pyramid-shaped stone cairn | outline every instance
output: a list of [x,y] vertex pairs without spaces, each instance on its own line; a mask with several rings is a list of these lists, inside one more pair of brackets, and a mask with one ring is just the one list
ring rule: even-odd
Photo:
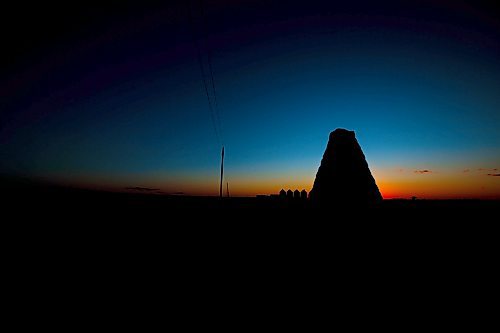
[[374,179],[370,171],[364,155],[353,131],[342,129],[337,129],[330,133],[328,145],[325,151],[310,194],[310,201],[324,205],[332,204],[367,205],[376,203],[382,201],[382,197]]

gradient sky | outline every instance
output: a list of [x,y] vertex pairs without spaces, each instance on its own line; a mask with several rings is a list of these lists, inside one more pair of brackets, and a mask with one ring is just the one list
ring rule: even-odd
[[[150,187],[169,193],[217,195],[221,143],[226,147],[226,176],[232,195],[276,194],[281,188],[310,190],[331,130],[340,127],[354,130],[374,176],[384,197],[463,198],[500,198],[500,12],[496,6],[474,1],[423,1],[415,2],[359,1],[203,1],[206,21],[200,13],[200,0],[193,0],[170,4],[135,4],[123,1],[98,7],[85,2],[62,6],[46,4],[31,7],[11,5],[3,12],[2,33],[4,50],[0,80],[0,173],[10,176],[24,176],[77,186],[121,190],[127,187]],[[211,53],[220,117],[220,141],[213,126],[198,61],[195,38],[200,46],[205,70]]]

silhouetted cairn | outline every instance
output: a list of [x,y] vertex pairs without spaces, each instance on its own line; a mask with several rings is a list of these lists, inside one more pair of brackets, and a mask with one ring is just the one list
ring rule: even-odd
[[367,205],[376,203],[381,201],[382,197],[370,171],[364,155],[355,137],[354,131],[350,131],[343,129],[337,129],[330,133],[328,144],[324,154],[314,182],[313,188],[310,193],[310,199],[314,204],[327,205]]

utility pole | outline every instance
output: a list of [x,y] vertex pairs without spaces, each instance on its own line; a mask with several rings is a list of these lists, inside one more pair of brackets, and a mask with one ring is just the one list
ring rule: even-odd
[[224,146],[222,147],[221,160],[221,167],[220,190],[220,198],[224,197],[223,196],[223,178],[224,160]]

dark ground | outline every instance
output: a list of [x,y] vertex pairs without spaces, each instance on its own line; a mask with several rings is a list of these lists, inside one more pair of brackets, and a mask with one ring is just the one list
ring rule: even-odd
[[178,222],[194,218],[199,222],[236,222],[246,220],[252,220],[257,223],[273,220],[278,223],[287,222],[332,222],[345,223],[362,217],[366,221],[381,223],[392,221],[397,222],[411,221],[424,223],[436,220],[442,223],[455,222],[467,219],[472,223],[497,223],[500,207],[500,201],[484,200],[385,200],[380,204],[368,207],[352,205],[314,207],[308,200],[284,199],[277,197],[259,197],[229,198],[182,196],[141,193],[119,193],[63,187],[23,180],[12,180],[3,178],[1,182],[2,192],[8,194],[3,197],[5,209],[14,213],[15,217],[35,216],[41,218],[72,220],[104,219],[108,222],[126,221],[146,222],[159,221]]
[[[499,251],[498,232],[500,201],[462,200],[386,200],[373,207],[347,206],[314,207],[307,201],[289,201],[278,198],[230,198],[175,196],[147,194],[117,193],[52,186],[25,181],[5,181],[1,182],[3,192],[8,194],[2,198],[2,221],[3,235],[7,241],[14,242],[15,246],[9,248],[14,253],[25,251],[28,257],[49,251],[53,257],[63,257],[67,263],[91,256],[98,264],[111,265],[116,261],[145,261],[152,265],[168,265],[168,260],[181,260],[181,265],[188,264],[190,260],[225,258],[234,263],[257,256],[268,265],[277,265],[283,260],[292,262],[299,259],[330,267],[334,261],[345,261],[348,266],[371,257],[372,265],[386,257],[399,261],[396,266],[422,256],[437,266],[446,265],[451,260],[458,263],[463,260],[482,263]],[[182,261],[186,257],[191,258],[186,262]],[[72,258],[66,258],[68,252]]]
[[[380,302],[389,301],[403,312],[408,312],[405,302],[442,316],[442,299],[460,308],[472,298],[472,305],[482,304],[477,295],[491,295],[497,283],[498,223],[499,201],[464,201],[388,200],[375,207],[326,207],[318,210],[303,202],[293,203],[267,198],[233,198],[229,199],[114,193],[65,188],[22,182],[2,181],[2,224],[3,265],[8,286],[18,286],[14,304],[25,304],[27,298],[37,310],[47,307],[47,300],[55,300],[63,306],[57,313],[65,313],[69,319],[75,311],[65,304],[87,303],[107,316],[110,308],[131,308],[131,303],[158,312],[158,304],[172,303],[179,314],[194,304],[205,310],[213,308],[215,299],[231,304],[254,302],[260,307],[269,307],[267,299],[293,304],[302,298],[311,299],[310,303],[331,301],[349,309],[361,300],[368,308],[379,309]],[[485,311],[494,311],[489,305]]]

